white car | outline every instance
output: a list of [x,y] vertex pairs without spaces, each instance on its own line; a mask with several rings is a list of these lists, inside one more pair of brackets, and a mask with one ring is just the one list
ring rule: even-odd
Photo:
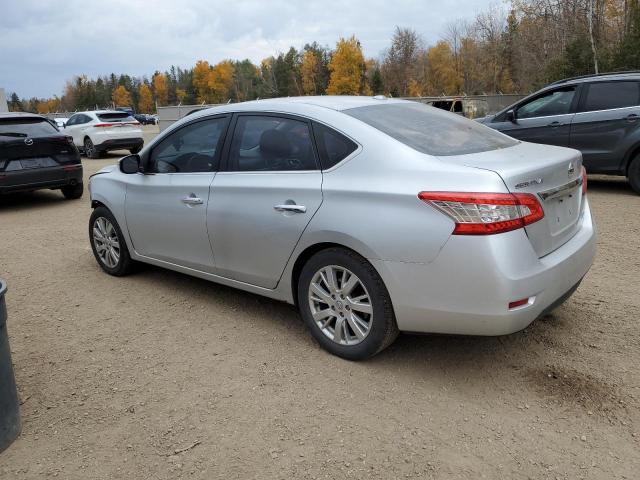
[[133,154],[138,153],[142,148],[144,142],[139,122],[126,112],[107,110],[79,112],[73,115],[66,123],[64,131],[73,137],[74,144],[89,158],[98,158],[101,154],[111,150],[128,150]]

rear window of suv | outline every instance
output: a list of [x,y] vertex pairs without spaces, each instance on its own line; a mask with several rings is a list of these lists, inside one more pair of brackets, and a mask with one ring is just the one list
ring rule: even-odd
[[459,155],[489,151],[509,147],[515,145],[519,142],[479,123],[445,111],[416,102],[384,104],[347,109],[343,112],[370,125],[393,138],[422,153],[439,156]]
[[0,119],[0,136],[21,137],[36,136],[40,136],[58,133],[58,130],[50,123],[46,119],[34,117],[36,118],[10,118]]
[[589,84],[585,102],[582,110],[586,112],[628,107],[640,105],[640,82],[636,81],[613,81],[609,82],[596,82]]
[[136,122],[135,118],[134,118],[127,113],[123,112],[115,112],[111,113],[105,113],[97,114],[98,120],[106,122]]

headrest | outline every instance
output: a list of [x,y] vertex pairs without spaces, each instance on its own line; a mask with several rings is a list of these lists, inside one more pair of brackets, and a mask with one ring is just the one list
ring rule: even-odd
[[279,130],[271,129],[263,132],[260,138],[260,147],[261,153],[274,156],[274,157],[287,158],[291,153],[291,145],[287,134]]

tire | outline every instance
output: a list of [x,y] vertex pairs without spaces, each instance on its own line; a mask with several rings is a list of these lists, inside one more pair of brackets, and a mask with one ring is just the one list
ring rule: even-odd
[[66,186],[61,188],[61,191],[65,198],[70,200],[74,199],[78,199],[82,197],[84,189],[82,181],[79,184]]
[[[89,227],[89,237],[93,253],[100,267],[107,273],[114,276],[123,276],[129,274],[133,270],[134,262],[131,258],[122,232],[115,218],[109,210],[105,207],[101,206],[93,210],[90,218]],[[101,235],[103,238],[107,237],[110,242],[100,242]],[[93,233],[95,228],[98,233]]]
[[128,150],[132,154],[137,154],[141,151],[142,147],[136,147]]
[[100,154],[101,153],[97,150],[92,141],[89,137],[85,137],[84,142],[84,155],[91,159],[95,159],[99,158]]
[[633,190],[638,194],[640,194],[640,155],[638,155],[632,161],[629,167],[627,177]]
[[[380,276],[368,261],[354,252],[343,248],[330,248],[319,252],[309,259],[302,269],[298,282],[298,307],[301,315],[314,337],[324,349],[337,356],[350,360],[362,360],[377,354],[392,343],[399,333],[389,294]],[[331,289],[325,279],[329,279],[331,270],[337,288]]]

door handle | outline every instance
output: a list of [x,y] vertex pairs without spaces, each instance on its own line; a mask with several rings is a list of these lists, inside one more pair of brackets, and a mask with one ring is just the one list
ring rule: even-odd
[[192,194],[188,196],[181,199],[182,202],[188,205],[199,205],[203,204],[203,200],[195,195],[196,194]]
[[275,211],[282,212],[286,212],[305,213],[306,211],[306,206],[293,204],[284,204],[280,205],[276,205],[273,207]]
[[556,121],[549,123],[547,126],[554,128],[556,128],[562,125],[561,122],[557,121]]
[[638,120],[639,116],[636,114],[629,114],[626,118],[627,121],[631,123],[632,123]]

